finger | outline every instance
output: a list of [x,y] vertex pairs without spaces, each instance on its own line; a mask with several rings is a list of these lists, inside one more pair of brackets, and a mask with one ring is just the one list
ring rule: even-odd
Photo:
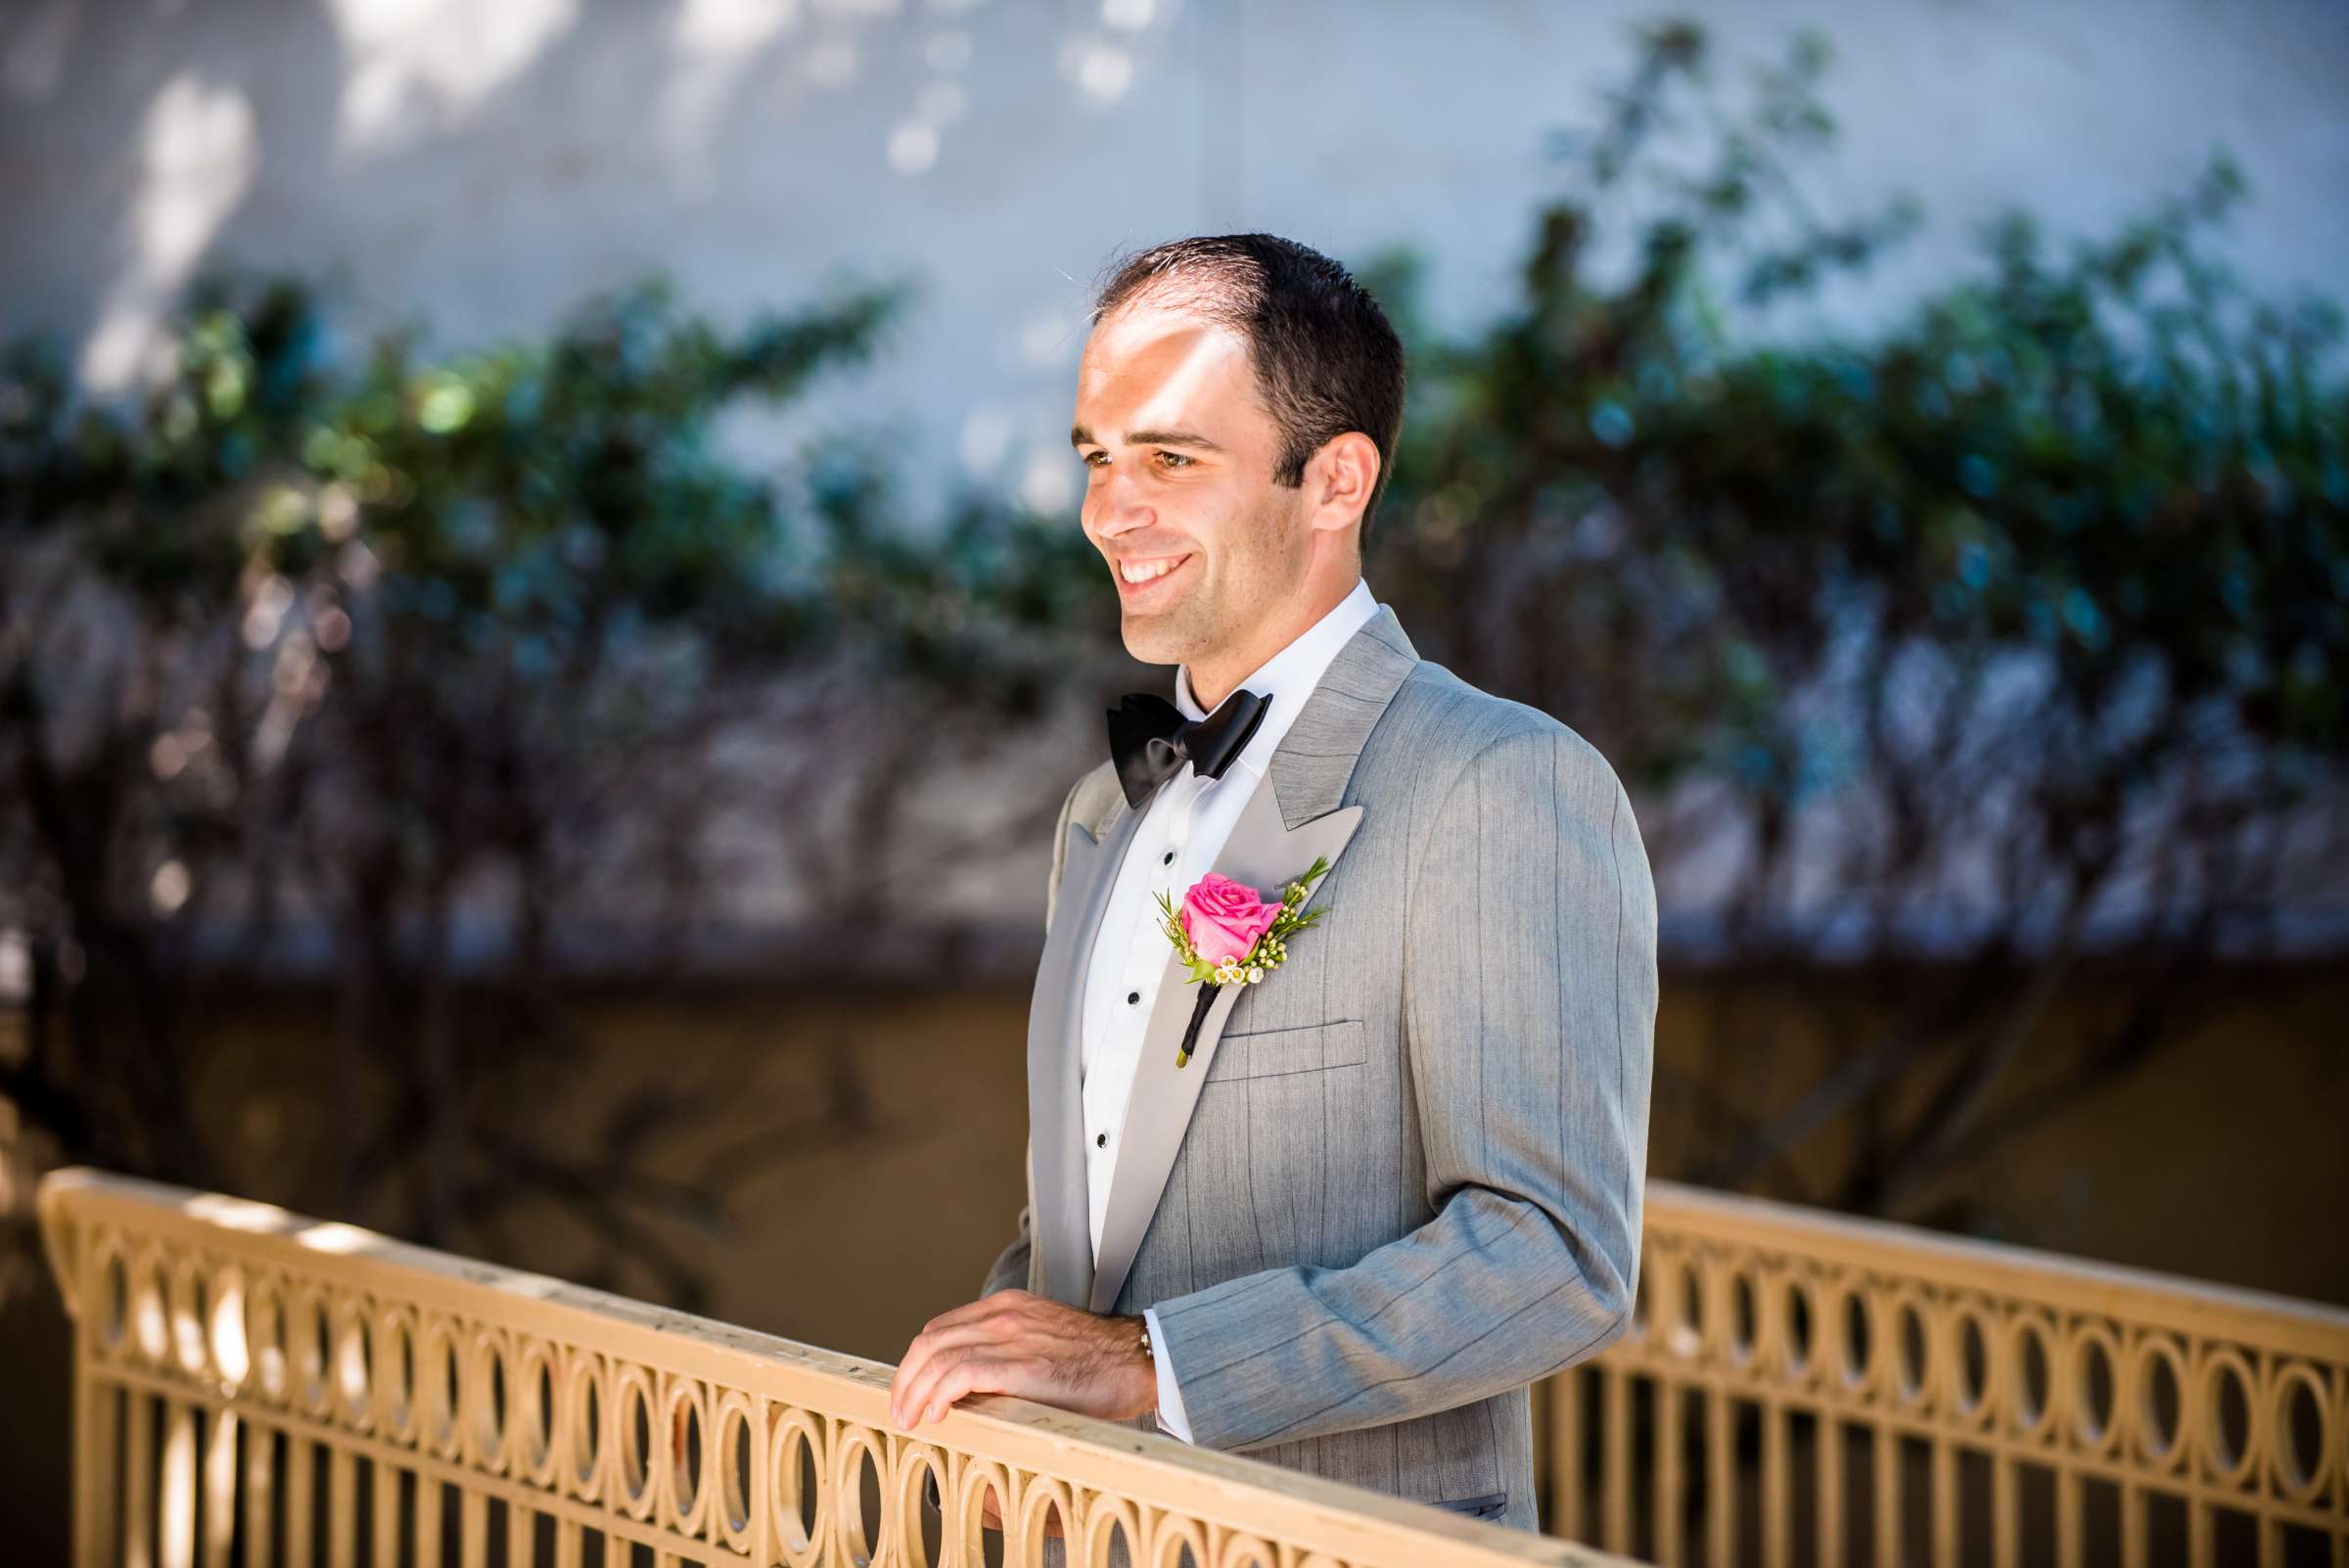
[[1053,1364],[1044,1358],[1012,1354],[976,1356],[962,1365],[959,1383],[949,1379],[953,1397],[938,1407],[941,1417],[953,1401],[972,1394],[1001,1394],[1048,1403],[1054,1398]]
[[918,1422],[923,1407],[913,1393],[938,1357],[951,1352],[992,1348],[1002,1344],[1009,1330],[1006,1323],[990,1318],[949,1324],[937,1330],[926,1330],[910,1345],[892,1381],[891,1419],[901,1430]]
[[944,1371],[931,1392],[925,1408],[928,1419],[939,1420],[960,1399],[972,1393],[1021,1392],[1034,1384],[1027,1361],[965,1354]]
[[890,1392],[889,1407],[892,1424],[900,1428],[905,1424],[903,1418],[907,1406],[904,1395],[915,1377],[934,1351],[925,1334],[917,1336],[908,1346],[893,1376]]
[[939,1420],[968,1387],[973,1374],[971,1370],[972,1352],[953,1352],[936,1363],[937,1369],[908,1402],[913,1426]]
[[941,1356],[954,1354],[954,1348],[942,1345],[932,1336],[926,1333],[917,1338],[909,1348],[893,1379],[890,1406],[892,1423],[900,1429],[909,1428],[918,1416],[927,1391],[939,1373]]
[[935,1397],[937,1387],[972,1351],[966,1347],[949,1346],[935,1348],[909,1379],[898,1402],[899,1411],[898,1422],[901,1429],[909,1430],[921,1424]]
[[[1027,1292],[1010,1288],[990,1298],[968,1303],[933,1317],[915,1337],[900,1360],[891,1385],[891,1420],[902,1429],[907,1414],[915,1408],[901,1397],[911,1377],[943,1344],[959,1342],[969,1336],[953,1333],[975,1322],[993,1317],[1011,1304],[1000,1300],[1006,1296],[1025,1296]],[[942,1340],[941,1334],[952,1336]]]

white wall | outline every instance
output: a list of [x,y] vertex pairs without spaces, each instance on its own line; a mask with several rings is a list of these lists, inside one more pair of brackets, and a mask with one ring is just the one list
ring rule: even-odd
[[[1183,233],[1267,227],[1358,262],[1386,241],[1415,241],[1431,258],[1437,319],[1468,324],[1505,298],[1535,206],[1558,175],[1542,151],[1546,130],[1589,120],[1596,84],[1621,79],[1629,24],[1669,11],[1626,2],[1071,0],[719,0],[629,5],[562,0],[12,0],[0,9],[0,333],[47,328],[68,339],[93,384],[119,385],[140,361],[154,314],[204,259],[347,266],[354,325],[422,313],[450,345],[539,327],[583,295],[658,263],[675,271],[687,300],[724,314],[802,300],[837,269],[925,275],[928,300],[883,365],[819,400],[813,419],[910,418],[903,477],[920,499],[954,472],[1047,502],[1073,501],[1079,477],[1064,437],[1085,288],[1115,249]],[[1924,199],[1933,227],[1900,262],[1827,303],[1849,325],[1962,260],[1973,222],[2010,201],[2096,232],[2179,186],[2221,144],[2245,162],[2254,192],[2237,229],[2245,272],[2271,288],[2340,286],[2349,215],[2349,9],[2333,0],[1746,0],[1678,7],[1711,26],[1731,83],[1804,23],[1826,27],[1839,54],[1826,90],[1844,135],[1817,189],[1827,208],[1862,209],[1903,186]],[[746,421],[747,451],[779,433]]]
[[[812,423],[903,422],[899,477],[918,507],[957,477],[1073,509],[1080,474],[1065,438],[1086,289],[1115,250],[1185,233],[1267,227],[1359,262],[1387,242],[1412,241],[1428,255],[1436,319],[1462,328],[1505,301],[1537,204],[1558,181],[1545,133],[1591,120],[1597,86],[1623,78],[1631,23],[1668,13],[1620,0],[1542,5],[1492,0],[1101,0],[1101,4],[900,0],[713,0],[635,6],[569,0],[0,0],[0,334],[45,329],[73,344],[93,385],[122,386],[151,347],[154,317],[206,260],[345,268],[354,327],[422,315],[448,346],[539,329],[579,298],[659,263],[674,271],[686,300],[732,318],[758,305],[796,303],[844,271],[926,276],[928,300],[877,368],[833,385],[788,424],[748,418],[733,430],[748,456]],[[1825,90],[1844,131],[1814,188],[1822,208],[1858,212],[1908,187],[1925,202],[1933,227],[1889,268],[1821,303],[1851,327],[1965,261],[1980,218],[2019,202],[2061,230],[2100,233],[2182,186],[2218,145],[2234,150],[2253,184],[2235,232],[2241,268],[2264,288],[2343,290],[2349,224],[2349,8],[2335,0],[1716,0],[1685,8],[1713,28],[1727,83],[1779,52],[1796,24],[1824,26],[1839,52]],[[758,823],[721,824],[742,916],[787,915],[794,882]],[[1016,873],[978,862],[942,872],[942,903],[973,910],[1040,891],[1040,847],[1021,846]]]

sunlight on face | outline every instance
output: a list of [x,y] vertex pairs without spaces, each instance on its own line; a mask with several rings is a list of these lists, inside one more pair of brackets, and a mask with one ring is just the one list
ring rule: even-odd
[[[1302,491],[1272,482],[1279,435],[1259,393],[1245,340],[1231,330],[1143,299],[1102,321],[1089,336],[1079,369],[1072,442],[1087,473],[1081,518],[1086,536],[1104,556],[1121,600],[1123,638],[1130,655],[1146,663],[1177,664],[1251,641],[1257,629],[1297,604],[1310,559],[1308,532],[1300,521]],[[1127,573],[1159,574],[1128,581]]]

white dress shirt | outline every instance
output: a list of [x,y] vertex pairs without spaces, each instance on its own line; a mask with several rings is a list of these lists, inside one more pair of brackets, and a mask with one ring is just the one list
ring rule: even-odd
[[[1358,578],[1351,591],[1322,618],[1237,684],[1270,699],[1256,731],[1220,779],[1203,778],[1187,765],[1165,781],[1148,801],[1119,869],[1092,949],[1082,1001],[1080,1067],[1091,1243],[1097,1259],[1127,1104],[1146,1026],[1169,951],[1155,896],[1162,892],[1179,909],[1183,894],[1212,867],[1279,743],[1337,652],[1380,608],[1364,580]],[[1188,1443],[1192,1439],[1152,1309],[1144,1309],[1154,1350],[1161,1428]],[[1187,720],[1207,716],[1191,693],[1187,664],[1177,668],[1174,701]]]

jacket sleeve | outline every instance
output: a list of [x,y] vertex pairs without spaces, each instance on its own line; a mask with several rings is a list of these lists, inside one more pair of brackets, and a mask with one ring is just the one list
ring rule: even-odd
[[999,1254],[990,1268],[980,1294],[982,1298],[1004,1288],[1015,1287],[1025,1288],[1029,1275],[1034,1207],[1033,1192],[1033,1149],[1031,1141],[1028,1158],[1029,1181],[1029,1196],[1018,1217],[1016,1236]]
[[1601,1351],[1629,1325],[1638,1258],[1657,985],[1653,882],[1628,799],[1604,759],[1564,725],[1532,723],[1491,741],[1460,770],[1436,810],[1401,911],[1405,1048],[1425,1152],[1427,1222],[1344,1268],[1293,1266],[1262,1270],[1154,1304],[1195,1443],[1234,1452],[1433,1413],[1535,1381]]
[[[1017,1235],[999,1254],[989,1269],[980,1294],[982,1298],[1005,1287],[1025,1286],[1029,1273],[1034,1219],[1033,1131],[1025,1152],[1027,1198],[1017,1220]],[[1045,928],[1048,937],[1057,902],[1057,893],[1065,863],[1068,828],[1077,796],[1082,783],[1082,777],[1072,786],[1059,812],[1053,832],[1051,861],[1047,882]]]

